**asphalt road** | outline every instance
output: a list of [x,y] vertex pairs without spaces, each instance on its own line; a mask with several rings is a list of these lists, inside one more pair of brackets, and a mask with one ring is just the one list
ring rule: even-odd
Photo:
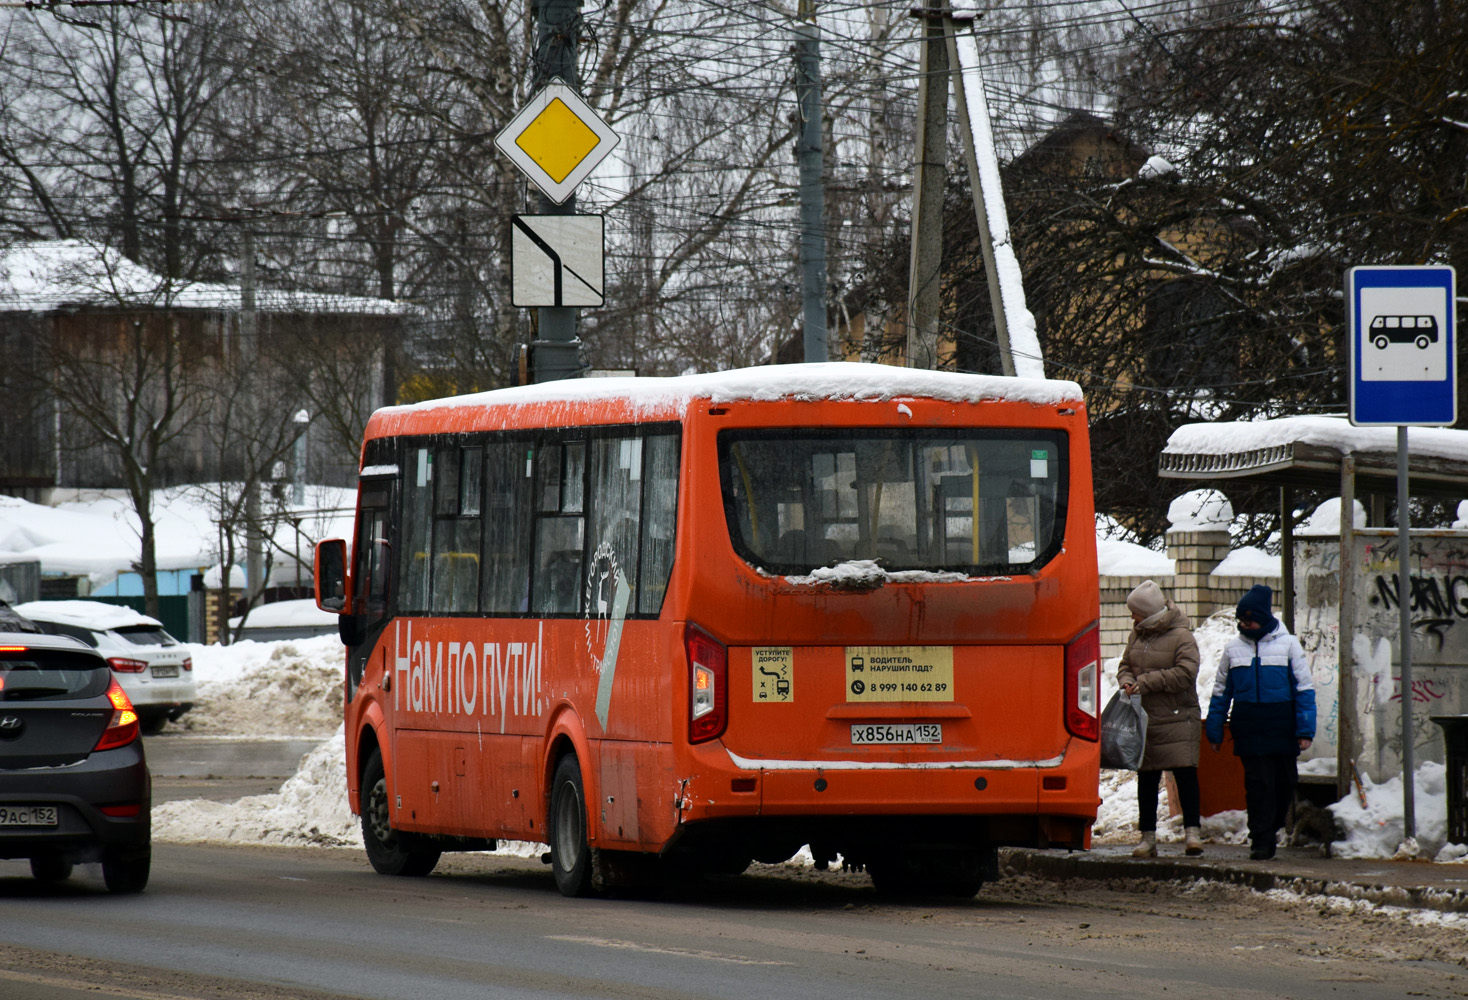
[[296,773],[302,756],[317,746],[320,740],[292,738],[247,738],[202,736],[166,730],[161,734],[144,737],[146,756],[154,778],[154,804],[180,799],[204,798],[220,801],[233,801],[241,797],[277,791],[284,780]]
[[765,867],[741,878],[680,885],[655,898],[567,900],[556,893],[548,869],[534,861],[483,855],[449,856],[436,874],[419,880],[376,876],[357,850],[159,845],[149,891],[138,897],[107,896],[95,870],[84,869],[62,886],[40,885],[16,862],[0,862],[0,995],[11,1000],[70,998],[420,998],[617,998],[746,1000],[767,997],[843,1000],[974,997],[1065,998],[1189,997],[1233,1000],[1332,997],[1462,996],[1468,989],[1468,947],[1461,927],[1420,927],[1370,914],[1326,913],[1226,886],[1104,886],[1005,878],[972,900],[895,903],[878,898],[863,874]]

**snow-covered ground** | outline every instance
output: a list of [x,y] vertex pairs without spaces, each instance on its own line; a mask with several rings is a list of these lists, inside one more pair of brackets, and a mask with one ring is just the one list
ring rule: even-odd
[[[341,719],[343,650],[335,635],[302,640],[237,643],[231,646],[191,646],[200,692],[196,708],[182,719],[182,728],[195,733],[245,737],[316,736],[325,742],[302,759],[299,771],[276,792],[223,803],[192,799],[165,803],[154,807],[154,836],[161,841],[216,841],[292,845],[359,846],[359,825],[347,806]],[[1347,836],[1333,847],[1340,857],[1424,857],[1447,863],[1468,863],[1468,846],[1444,844],[1447,806],[1443,766],[1428,762],[1417,770],[1416,788],[1417,843],[1403,844],[1402,790],[1399,778],[1379,786],[1366,785],[1367,808],[1352,796],[1332,807]],[[1102,771],[1101,804],[1093,833],[1097,843],[1131,843],[1137,830],[1136,782],[1132,771]],[[1222,613],[1200,624],[1196,631],[1203,663],[1197,686],[1200,703],[1206,711],[1220,651],[1232,633],[1232,616]],[[1244,843],[1247,838],[1243,812],[1228,812],[1204,819],[1204,833],[1216,843]],[[1159,839],[1165,842],[1181,840],[1181,821],[1169,815],[1165,795],[1159,805]],[[546,849],[541,843],[501,843],[501,853],[535,857]],[[1102,704],[1116,691],[1116,660],[1111,660],[1103,673]]]

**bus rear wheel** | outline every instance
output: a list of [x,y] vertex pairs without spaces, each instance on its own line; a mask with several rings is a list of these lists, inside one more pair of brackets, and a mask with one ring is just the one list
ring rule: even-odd
[[584,786],[577,759],[572,753],[559,760],[552,782],[548,828],[550,836],[551,862],[557,888],[564,896],[573,897],[585,895],[590,891],[592,870],[591,853],[587,840]]
[[420,837],[410,833],[394,830],[389,822],[391,814],[385,778],[385,771],[380,751],[374,749],[364,769],[362,787],[364,794],[361,816],[361,826],[365,849],[373,868],[380,874],[417,877],[429,874],[437,864],[442,852],[425,845]]

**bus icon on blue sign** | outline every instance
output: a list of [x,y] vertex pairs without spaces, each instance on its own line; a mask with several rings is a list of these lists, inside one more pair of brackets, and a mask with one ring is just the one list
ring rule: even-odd
[[1425,349],[1438,341],[1438,325],[1435,316],[1386,316],[1378,315],[1371,319],[1369,337],[1375,348],[1384,349],[1391,344],[1413,344],[1419,349]]

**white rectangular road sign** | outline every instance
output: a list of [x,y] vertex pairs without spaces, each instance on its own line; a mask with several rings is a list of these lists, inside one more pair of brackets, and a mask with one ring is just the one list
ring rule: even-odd
[[604,301],[604,217],[600,215],[516,215],[512,221],[512,304],[518,307],[601,307]]
[[1383,266],[1351,268],[1346,275],[1347,325],[1351,361],[1350,418],[1354,425],[1440,426],[1453,424],[1457,417],[1457,382],[1454,268],[1447,266]]

